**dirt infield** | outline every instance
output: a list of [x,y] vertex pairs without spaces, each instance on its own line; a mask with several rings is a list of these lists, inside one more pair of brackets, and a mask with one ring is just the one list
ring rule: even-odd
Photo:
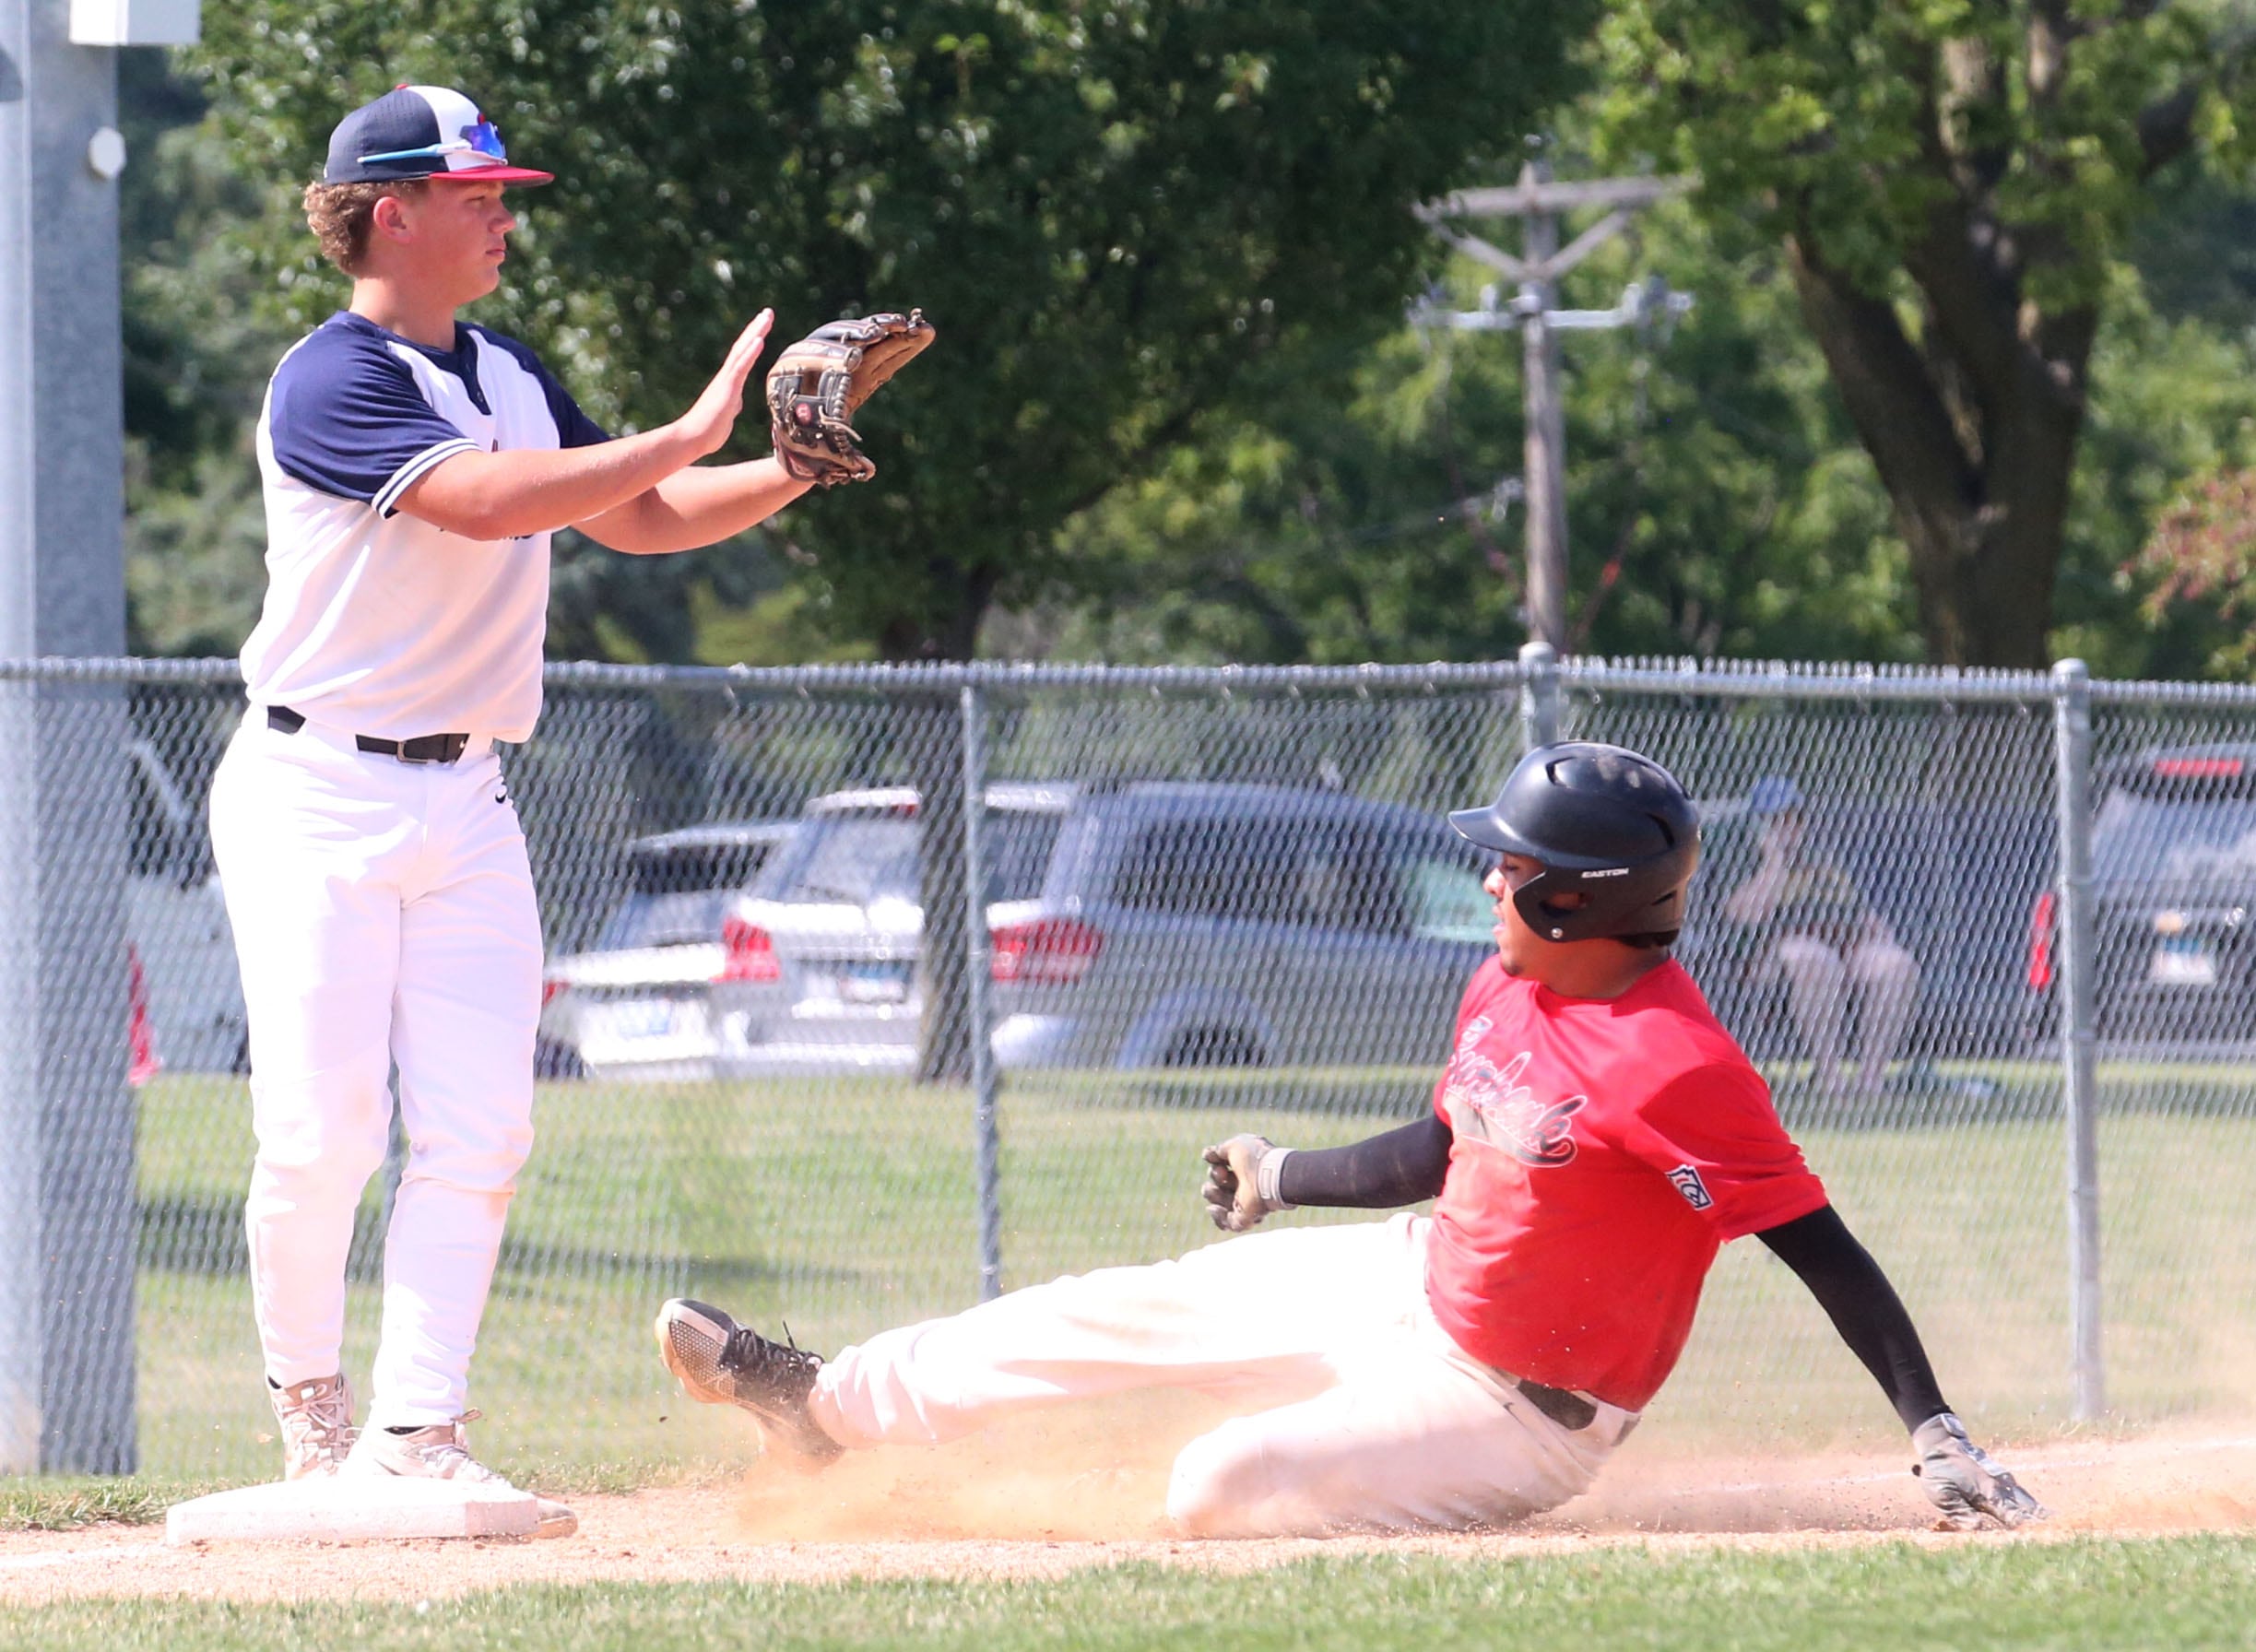
[[1141,1442],[1115,1439],[1113,1457],[1144,1460],[1096,1473],[1057,1465],[1092,1460],[1086,1429],[1048,1428],[927,1452],[878,1452],[850,1457],[818,1477],[762,1464],[743,1483],[575,1498],[580,1535],[558,1541],[429,1541],[351,1546],[216,1544],[171,1550],[155,1527],[0,1535],[0,1599],[22,1603],[79,1596],[148,1594],[253,1600],[328,1598],[415,1600],[524,1583],[744,1580],[809,1583],[855,1576],[1032,1577],[1140,1560],[1242,1571],[1317,1552],[1442,1553],[1464,1557],[1578,1552],[1598,1544],[1832,1546],[1872,1542],[2047,1541],[2069,1536],[2256,1530],[2256,1434],[2223,1437],[2066,1438],[2018,1446],[2008,1457],[2057,1516],[2022,1536],[1933,1534],[1904,1455],[1667,1462],[1626,1450],[1590,1495],[1509,1531],[1463,1535],[1200,1543],[1169,1537],[1158,1516],[1166,1459]]

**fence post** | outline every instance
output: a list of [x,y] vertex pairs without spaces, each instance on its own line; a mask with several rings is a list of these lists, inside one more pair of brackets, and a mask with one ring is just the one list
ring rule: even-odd
[[989,997],[991,938],[986,914],[985,867],[986,710],[981,689],[967,683],[961,691],[963,765],[963,844],[965,902],[965,962],[973,1087],[974,1094],[974,1169],[977,1197],[980,1298],[989,1301],[1001,1293],[999,1147],[997,1075],[993,1053]]
[[1559,726],[1557,654],[1551,643],[1537,639],[1522,644],[1518,657],[1523,669],[1520,695],[1520,711],[1524,750],[1556,742]]
[[2053,668],[2060,854],[2058,943],[2064,1118],[2066,1126],[2070,1282],[2070,1321],[2073,1377],[2073,1415],[2080,1421],[2096,1420],[2105,1409],[2102,1357],[2095,1048],[2094,925],[2091,900],[2091,702],[2089,672],[2082,660],[2066,659]]

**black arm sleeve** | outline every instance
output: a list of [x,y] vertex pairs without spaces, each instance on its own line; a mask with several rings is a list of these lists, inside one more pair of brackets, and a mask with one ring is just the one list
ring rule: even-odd
[[1430,1114],[1413,1123],[1351,1145],[1326,1150],[1296,1150],[1284,1161],[1279,1179],[1278,1193],[1292,1205],[1388,1209],[1412,1203],[1438,1195],[1446,1176],[1453,1133],[1438,1114]]
[[1758,1233],[1764,1244],[1800,1277],[1827,1315],[1846,1344],[1872,1374],[1908,1431],[1948,1409],[1910,1316],[1881,1268],[1829,1204],[1807,1215]]

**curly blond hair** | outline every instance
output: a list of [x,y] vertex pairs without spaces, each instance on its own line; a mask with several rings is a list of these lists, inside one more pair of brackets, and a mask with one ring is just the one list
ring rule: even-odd
[[360,275],[367,250],[369,228],[376,202],[386,195],[406,197],[419,193],[427,186],[423,180],[331,184],[317,181],[307,184],[301,200],[309,225],[319,241],[322,254],[348,277]]

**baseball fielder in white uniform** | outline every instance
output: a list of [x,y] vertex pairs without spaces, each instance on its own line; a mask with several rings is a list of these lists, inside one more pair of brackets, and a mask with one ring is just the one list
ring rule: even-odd
[[[350,304],[288,352],[274,374],[256,437],[269,535],[264,613],[242,654],[249,706],[212,788],[212,832],[246,990],[257,1154],[246,1209],[254,1312],[289,1479],[341,1470],[497,1481],[467,1449],[467,1377],[516,1175],[529,1150],[542,945],[525,842],[494,749],[529,736],[539,710],[551,531],[570,525],[620,552],[662,554],[721,541],[761,521],[807,490],[773,460],[699,466],[728,440],[773,316],[761,313],[692,407],[671,424],[608,440],[525,346],[456,316],[497,287],[514,219],[502,191],[551,178],[509,163],[493,125],[458,91],[408,85],[353,112],[335,129],[323,178],[305,192],[309,221],[353,285]],[[357,1430],[341,1357],[347,1252],[359,1198],[386,1152],[393,1063],[409,1150],[385,1242],[381,1336],[366,1425]],[[543,1503],[542,1535],[573,1530],[570,1510]]]

